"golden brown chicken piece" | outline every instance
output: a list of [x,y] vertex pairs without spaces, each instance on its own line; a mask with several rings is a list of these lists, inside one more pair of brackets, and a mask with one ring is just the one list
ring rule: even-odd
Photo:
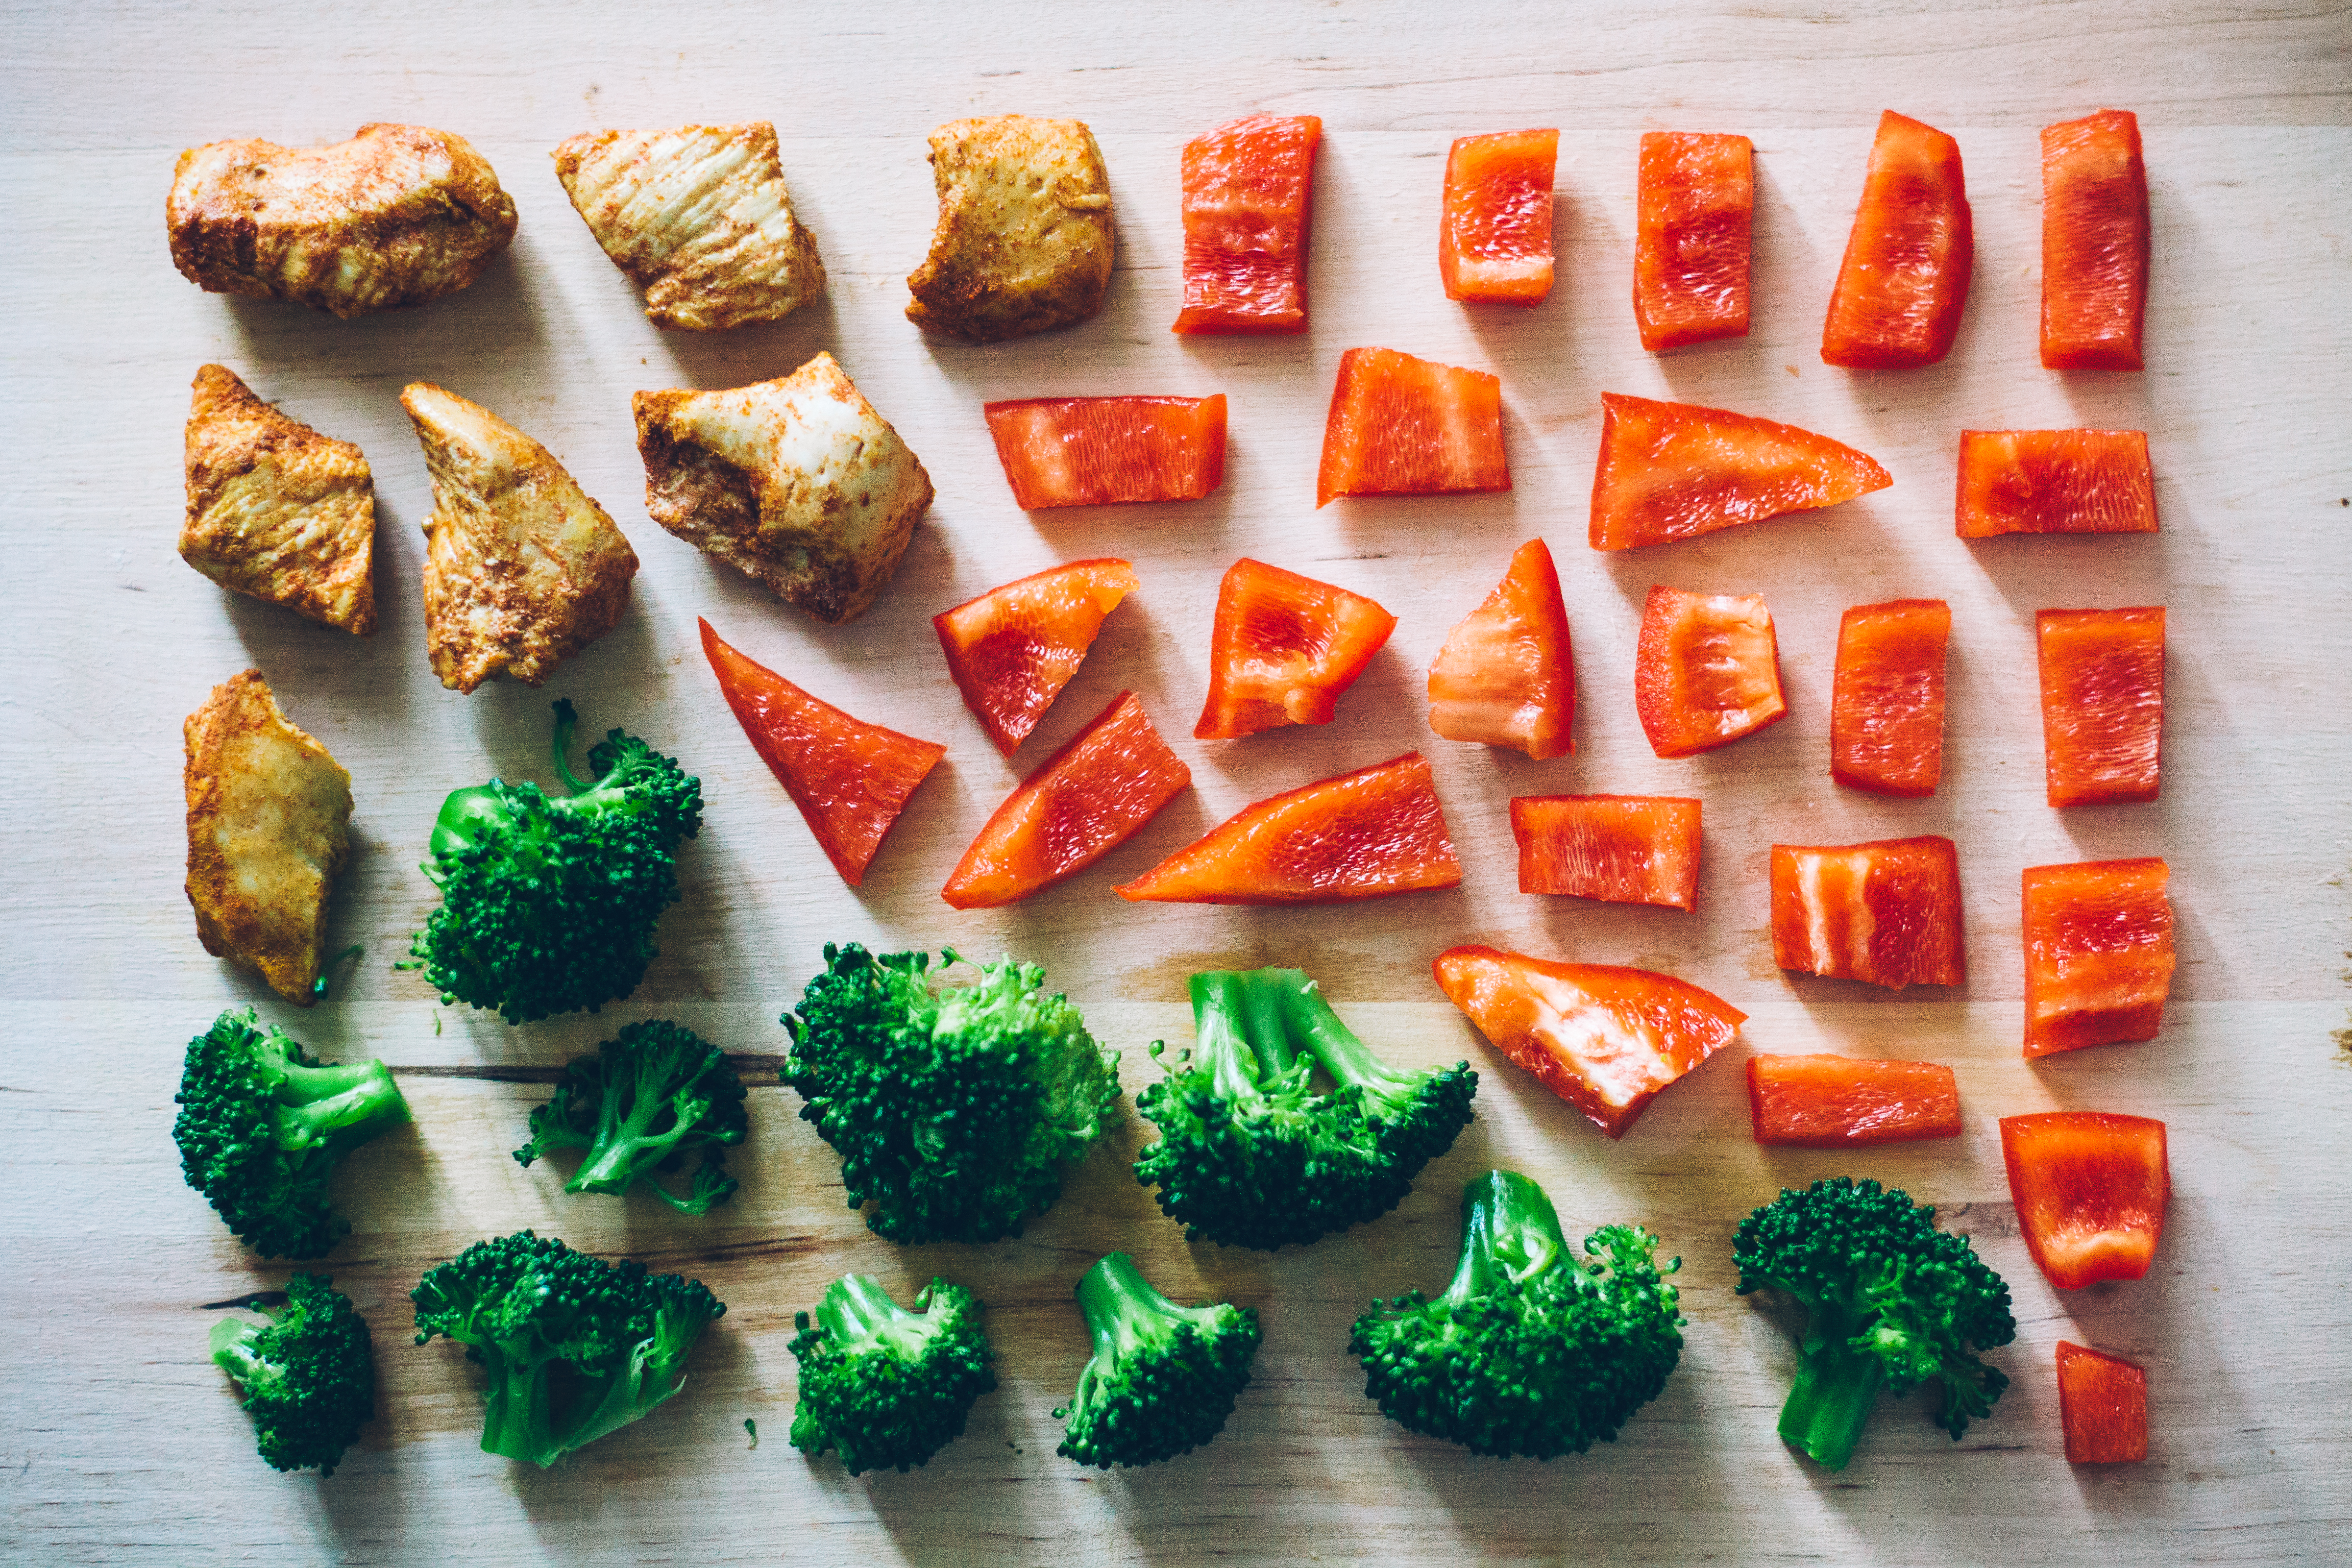
[[1108,177],[1096,142],[1083,121],[1013,116],[951,121],[929,138],[940,212],[928,258],[907,280],[913,297],[907,317],[931,331],[980,344],[1068,325],[1097,314],[1112,271],[1116,239]]
[[320,743],[287,720],[258,669],[248,669],[215,688],[184,726],[188,855],[186,889],[205,950],[259,974],[278,995],[301,1006],[311,1004],[321,964],[325,901],[349,854],[348,823],[353,808],[349,775]]
[[541,445],[479,406],[429,383],[405,387],[401,399],[416,429],[431,478],[436,506],[423,526],[428,541],[423,579],[428,650],[434,670],[446,688],[466,693],[501,670],[530,686],[541,685],[560,661],[614,628],[625,612],[638,558],[613,521]]
[[179,552],[190,565],[225,588],[288,607],[315,621],[364,637],[375,629],[373,582],[373,504],[371,468],[358,446],[327,437],[262,402],[233,371],[208,363],[195,376],[185,435],[186,514],[178,541]]
[[347,318],[434,300],[470,285],[514,237],[516,210],[489,165],[462,137],[422,127],[380,123],[362,126],[352,140],[326,147],[292,149],[257,139],[219,142],[187,150],[179,158],[166,206],[172,257],[180,272],[208,291],[293,300]]
[[647,474],[647,512],[662,526],[824,622],[839,625],[864,612],[893,573],[934,492],[922,465],[828,354],[821,353],[790,376],[733,390],[638,392],[633,398],[640,453]]
[[574,206],[609,258],[645,291],[646,316],[661,326],[705,331],[781,318],[824,289],[825,278],[814,238],[793,215],[772,122],[651,131],[608,130],[574,136],[553,151],[557,172]]

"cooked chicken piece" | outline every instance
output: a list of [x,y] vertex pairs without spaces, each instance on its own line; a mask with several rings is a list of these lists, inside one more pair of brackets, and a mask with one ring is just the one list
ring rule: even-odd
[[821,353],[790,376],[733,390],[639,392],[633,398],[640,453],[647,474],[647,511],[662,527],[763,584],[771,592],[827,623],[840,624],[865,611],[893,573],[934,492],[921,463],[859,392],[830,354]]
[[434,670],[446,688],[467,693],[501,669],[529,686],[541,685],[558,662],[614,628],[625,612],[638,558],[613,521],[542,446],[477,405],[431,384],[416,383],[404,388],[401,400],[415,425],[432,479],[435,507],[424,525],[428,543],[423,578],[428,649]]
[[660,131],[608,130],[574,136],[554,150],[557,173],[574,205],[606,254],[646,293],[646,315],[662,326],[706,331],[781,318],[824,289],[824,275],[814,237],[793,216],[772,123],[752,122],[729,126],[689,126]]
[[353,808],[349,775],[320,743],[288,721],[258,670],[250,668],[215,688],[184,726],[188,858],[186,889],[205,950],[259,974],[280,997],[309,1006],[320,972],[325,900],[349,853],[348,823]]
[[256,396],[240,378],[222,365],[206,364],[196,373],[185,435],[186,514],[177,547],[187,563],[226,588],[290,608],[308,618],[364,637],[373,631],[373,544],[374,523],[371,470],[359,447],[326,436],[280,413]]
[[470,285],[514,237],[516,211],[488,163],[461,137],[427,128],[382,123],[363,125],[352,141],[320,148],[289,148],[258,139],[211,142],[181,153],[166,205],[171,251],[179,271],[208,291],[293,300],[347,318],[439,298]]
[[940,212],[928,258],[907,281],[915,300],[905,313],[923,327],[971,342],[989,342],[1067,325],[1097,313],[1114,265],[1115,236],[1108,177],[1096,142],[1083,121],[1013,116],[950,121],[929,138]]

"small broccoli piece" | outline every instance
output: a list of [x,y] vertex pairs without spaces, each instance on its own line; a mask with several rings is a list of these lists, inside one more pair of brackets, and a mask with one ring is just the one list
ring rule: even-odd
[[831,1283],[814,1314],[795,1313],[796,1338],[788,1345],[799,1363],[799,1397],[790,1431],[790,1442],[813,1456],[836,1448],[850,1475],[892,1467],[902,1472],[921,1465],[964,1430],[971,1405],[997,1384],[989,1364],[993,1354],[981,1323],[982,1303],[966,1289],[937,1277],[917,1299],[917,1310],[901,1308],[872,1275],[851,1274]]
[[1220,1302],[1181,1308],[1152,1287],[1128,1255],[1115,1252],[1104,1258],[1082,1278],[1075,1291],[1092,1334],[1094,1352],[1081,1373],[1070,1405],[1053,1413],[1067,1422],[1057,1453],[1097,1468],[1142,1466],[1171,1458],[1210,1441],[1223,1428],[1248,1378],[1262,1336],[1255,1311]]
[[[565,1186],[566,1192],[620,1194],[643,1179],[657,1196],[683,1212],[699,1215],[734,1194],[739,1184],[723,1170],[725,1147],[741,1142],[748,1131],[745,1088],[721,1051],[677,1024],[656,1020],[629,1025],[599,1047],[599,1054],[571,1060],[550,1101],[533,1110],[529,1120],[532,1139],[513,1153],[524,1167],[558,1149],[585,1149],[588,1156]],[[688,1196],[678,1197],[655,1178],[656,1171],[677,1170],[690,1151],[700,1153]]]
[[[1294,968],[1210,973],[1190,978],[1197,1039],[1186,1063],[1138,1094],[1137,1111],[1160,1128],[1160,1141],[1146,1147],[1133,1167],[1139,1183],[1158,1185],[1160,1209],[1188,1226],[1188,1238],[1271,1249],[1379,1217],[1398,1206],[1424,1164],[1447,1151],[1469,1120],[1478,1078],[1465,1060],[1451,1068],[1400,1071],[1381,1064],[1335,1014],[1313,980]],[[1308,1070],[1318,1061],[1337,1087],[1326,1094],[1309,1088]]]
[[533,784],[497,781],[452,792],[440,809],[423,870],[444,895],[399,968],[424,969],[446,1005],[462,1001],[519,1024],[629,996],[656,954],[655,930],[662,912],[680,897],[674,854],[678,843],[699,834],[701,804],[698,780],[643,742],[614,728],[589,754],[595,778],[583,783],[572,773],[567,755],[577,719],[568,700],[555,702],[554,763],[569,795],[551,797]]
[[[936,991],[928,979],[929,955],[919,952],[872,956],[860,945],[827,945],[825,970],[809,982],[796,1015],[782,1016],[794,1046],[779,1077],[805,1100],[800,1113],[840,1153],[849,1207],[875,1204],[867,1226],[888,1240],[908,1244],[944,1240],[982,1243],[1020,1234],[1026,1215],[1045,1210],[1059,1196],[1063,1165],[1084,1155],[1107,1126],[1118,1095],[1115,1053],[1101,1049],[1065,995],[1040,994],[1044,970],[1009,958],[983,966],[977,984]],[[948,951],[942,967],[962,962]]]
[[227,1317],[215,1324],[210,1336],[211,1357],[240,1386],[245,1408],[253,1418],[260,1458],[281,1472],[316,1467],[322,1477],[330,1476],[359,1430],[373,1415],[373,1369],[369,1328],[347,1297],[331,1289],[330,1278],[298,1271],[289,1280],[282,1307],[260,1307],[268,1322]]
[[675,1274],[650,1276],[635,1261],[611,1263],[528,1230],[476,1244],[452,1260],[428,1269],[412,1293],[420,1346],[438,1333],[462,1344],[488,1372],[483,1450],[543,1466],[648,1414],[681,1388],[687,1358],[706,1327],[727,1309],[704,1285]]
[[1356,1322],[1349,1347],[1365,1366],[1367,1396],[1402,1426],[1498,1458],[1520,1453],[1545,1460],[1614,1438],[1622,1424],[1660,1392],[1678,1362],[1682,1342],[1677,1291],[1662,1278],[1680,1268],[1678,1258],[1661,1269],[1652,1260],[1659,1238],[1641,1226],[1605,1226],[1584,1239],[1585,1260],[1570,1251],[1553,1205],[1537,1184],[1517,1173],[1494,1170],[1469,1182],[1463,1195],[1464,1236],[1457,1268],[1449,1288],[1433,1301],[1417,1292],[1380,1302]]
[[265,1030],[252,1009],[223,1012],[207,1033],[192,1040],[186,1053],[173,1131],[188,1185],[204,1194],[236,1235],[264,1257],[313,1258],[324,1255],[351,1230],[350,1222],[331,1206],[331,1185],[334,1168],[351,1150],[412,1118],[406,1102],[382,1061],[341,1065],[320,1062],[273,1025]]
[[1936,1419],[1957,1441],[1972,1418],[1985,1418],[2008,1384],[2007,1376],[1969,1352],[2011,1343],[2017,1331],[2005,1280],[1976,1257],[1967,1237],[1936,1230],[1933,1210],[1873,1180],[1818,1180],[1803,1193],[1789,1189],[1743,1220],[1733,1240],[1740,1295],[1767,1288],[1784,1291],[1810,1309],[1799,1372],[1780,1419],[1779,1434],[1828,1470],[1847,1465],[1881,1390],[1903,1394],[1930,1379],[1940,1380],[1943,1397]]

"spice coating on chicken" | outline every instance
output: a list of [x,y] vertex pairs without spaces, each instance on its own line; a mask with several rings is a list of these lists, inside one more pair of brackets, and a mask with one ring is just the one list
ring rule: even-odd
[[1082,121],[1013,116],[954,121],[940,127],[929,139],[940,211],[929,254],[908,282],[914,299],[905,313],[924,328],[971,342],[984,343],[1057,328],[1090,318],[1099,310],[1114,264],[1115,231],[1108,175],[1091,132]]

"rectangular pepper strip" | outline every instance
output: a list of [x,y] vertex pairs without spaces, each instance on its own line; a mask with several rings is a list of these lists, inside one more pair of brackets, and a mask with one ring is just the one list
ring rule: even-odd
[[1956,503],[1956,533],[1965,540],[2014,533],[2079,533],[2157,532],[2158,527],[2153,476],[2145,431],[2071,429],[1961,432]]
[[2052,806],[2154,801],[2159,794],[2166,613],[2160,605],[2105,610],[2042,610],[2037,616],[2038,660],[2045,747],[2047,800]]
[[1511,800],[1511,835],[1519,844],[1519,892],[1555,893],[1612,904],[1657,904],[1671,910],[1698,908],[1699,802],[1684,796],[1659,795],[1522,795]]
[[2046,368],[2137,371],[2143,368],[2141,342],[2149,269],[2149,217],[2146,174],[2137,118],[2129,111],[2105,110],[2084,118],[2047,127],[2042,133],[2043,203],[2041,359]]
[[1440,235],[1440,272],[1448,300],[1506,302],[1531,308],[1548,297],[1555,279],[1552,238],[1553,184],[1559,132],[1546,129],[1459,138],[1452,145],[1445,171]]
[[1188,142],[1182,153],[1183,304],[1171,331],[1181,334],[1262,334],[1304,332],[1307,321],[1306,281],[1314,161],[1322,126],[1319,118],[1256,116],[1230,122]]
[[1742,135],[1648,132],[1640,141],[1633,305],[1642,347],[1651,352],[1717,339],[1748,334],[1753,196],[1752,142]]
[[1928,1062],[1860,1059],[1830,1055],[1783,1056],[1759,1055],[1748,1059],[1748,1075],[1755,1140],[1759,1145],[1833,1148],[1955,1137],[1962,1131],[1956,1073],[1948,1067]]
[[2148,1444],[2146,1371],[2136,1363],[2062,1340],[2056,1347],[2056,1363],[2065,1451],[2068,1462],[2077,1464],[2139,1463],[2147,1459]]
[[1884,795],[1914,799],[1933,795],[1940,779],[1946,702],[1946,668],[1951,614],[1946,601],[1909,599],[1848,608],[1842,618],[1835,658],[1831,722],[1832,778],[1843,785]]
[[1966,980],[1962,912],[1956,846],[1938,835],[1836,847],[1773,846],[1769,854],[1770,929],[1777,966],[1824,977],[1851,979],[1898,989],[1914,983],[1957,986]]
[[1882,117],[1871,152],[1864,184],[1825,321],[1821,354],[1826,363],[1851,368],[1903,368],[1933,364],[1947,355],[1958,332],[1972,271],[1973,235],[1960,153],[1952,136],[1888,110]]
[[2172,912],[2165,893],[2169,868],[2158,858],[2028,868],[2022,874],[2022,921],[2026,1000],[2024,1055],[2032,1057],[2105,1044],[2147,1040],[2158,1034],[2175,963]]

